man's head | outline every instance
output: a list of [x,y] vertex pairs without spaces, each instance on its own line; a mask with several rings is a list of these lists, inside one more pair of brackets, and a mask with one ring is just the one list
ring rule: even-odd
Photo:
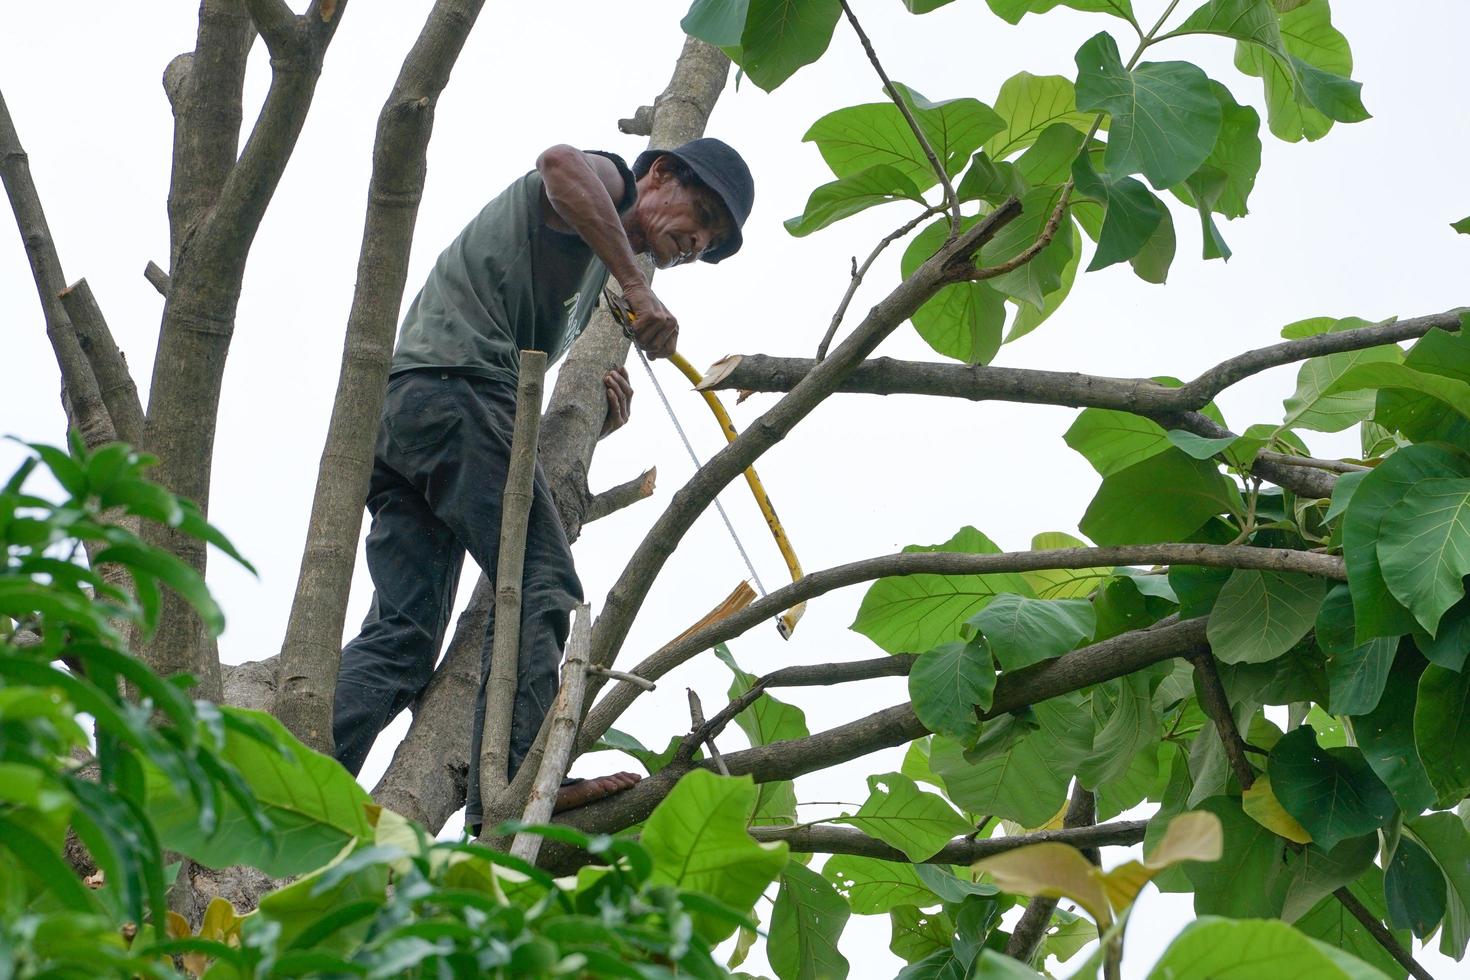
[[741,229],[753,205],[754,187],[749,169],[737,152],[717,138],[701,138],[669,150],[649,150],[639,155],[632,168],[639,188],[636,218],[644,249],[653,255],[656,265],[665,268],[698,259],[715,263],[737,252],[742,243]]

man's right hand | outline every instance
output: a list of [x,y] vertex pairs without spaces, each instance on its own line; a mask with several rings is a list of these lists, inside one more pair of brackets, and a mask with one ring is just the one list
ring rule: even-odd
[[678,322],[648,286],[642,285],[624,291],[623,296],[634,315],[632,330],[635,342],[650,358],[667,357],[676,351],[679,329]]

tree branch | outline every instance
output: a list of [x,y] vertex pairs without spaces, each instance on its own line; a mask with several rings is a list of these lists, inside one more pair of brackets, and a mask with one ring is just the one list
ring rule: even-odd
[[[890,576],[932,573],[962,575],[1124,565],[1184,565],[1300,572],[1339,581],[1346,580],[1342,558],[1318,553],[1240,546],[1192,544],[1163,544],[1109,548],[1082,548],[988,554],[970,554],[946,552],[912,552],[867,559],[811,573],[800,580],[776,590],[729,617],[665,646],[637,665],[632,672],[654,681],[716,643],[727,641],[791,605],[849,585]],[[585,751],[600,738],[640,692],[631,685],[619,685],[595,705],[583,729],[579,749]]]
[[785,841],[793,852],[847,854],[903,863],[927,863],[953,865],[967,864],[1018,848],[1041,843],[1061,843],[1081,849],[1093,849],[1105,846],[1128,846],[1142,842],[1147,821],[1119,821],[1095,826],[1079,825],[1059,830],[1046,830],[1020,835],[975,839],[964,837],[953,840],[923,862],[910,862],[903,852],[858,830],[821,824],[795,827],[751,827],[748,832],[761,843]]
[[1318,458],[1263,451],[1256,456],[1257,461],[1275,465],[1319,469],[1329,472],[1341,474],[1370,471],[1371,467],[1342,460],[1320,459]]
[[[575,742],[586,682],[591,613],[588,604],[576,607],[568,642],[559,691],[549,714],[550,726],[546,749],[541,759],[535,781],[524,807],[522,823],[542,824],[552,816],[559,787],[566,774]],[[512,855],[534,864],[542,841],[541,836],[524,832],[516,834],[510,849]],[[539,416],[540,398],[530,409],[532,415]]]
[[883,68],[870,40],[859,23],[846,0],[840,0],[843,11],[858,37],[870,61],[883,83],[884,89],[896,105],[941,184],[950,215],[950,240],[959,235],[961,218],[959,200],[943,162],[941,162],[923,130],[913,115],[911,109],[901,96]]
[[1365,907],[1351,892],[1347,886],[1336,889],[1333,894],[1349,913],[1361,923],[1378,943],[1412,976],[1420,980],[1434,980],[1431,974],[1413,958],[1411,954],[1370,910]]
[[284,57],[287,53],[287,48],[298,22],[298,18],[283,0],[245,0],[245,4],[253,22],[272,57]]
[[[1058,902],[1057,898],[1036,896],[1027,903],[1025,911],[1013,929],[1005,949],[1006,955],[1029,965],[1046,934]],[[1069,804],[1063,818],[1063,828],[1091,828],[1096,822],[1095,796],[1078,782],[1074,784]],[[1101,865],[1100,854],[1096,846],[1081,846],[1073,843],[1095,867]]]
[[48,338],[56,356],[72,417],[71,421],[87,446],[94,447],[116,439],[116,431],[74,325],[60,299],[65,283],[58,254],[29,167],[28,157],[21,144],[2,93],[0,93],[0,174],[18,226],[42,308]]
[[942,285],[945,266],[957,254],[966,254],[981,246],[1019,213],[1019,204],[1013,197],[926,261],[870,312],[861,325],[796,387],[704,465],[674,497],[670,505],[646,535],[608,595],[604,609],[594,628],[592,660],[598,666],[612,666],[635,616],[655,578],[692,523],[722,489],[811,412],[862,359]]
[[583,515],[583,524],[601,519],[651,496],[654,492],[657,473],[656,467],[652,467],[638,477],[600,493],[590,499]]
[[113,424],[117,438],[136,446],[143,437],[144,419],[137,387],[122,352],[118,347],[87,281],[83,278],[61,292],[59,298],[71,321],[98,386],[100,395]]
[[144,277],[163,298],[167,299],[169,294],[171,282],[168,274],[153,261],[149,260],[144,269]]
[[[1013,672],[1004,673],[998,678],[990,710],[981,716],[989,718],[1121,676],[1173,657],[1188,657],[1206,648],[1204,618],[1181,621],[1166,621],[1151,628],[1122,635]],[[803,739],[784,741],[727,754],[724,759],[732,775],[752,774],[758,783],[790,779],[886,748],[901,745],[928,733],[907,702]],[[616,832],[646,818],[685,772],[696,765],[707,768],[713,764],[708,759],[698,763],[670,765],[620,794],[559,815],[558,819],[589,832]]]
[[920,214],[880,240],[860,267],[855,262],[848,287],[831,319],[829,326],[817,349],[815,360],[819,362],[825,358],[830,345],[858,288],[874,262],[889,245],[907,235],[924,220],[944,209],[936,205],[926,209]]
[[[1231,769],[1243,789],[1249,789],[1255,782],[1256,774],[1246,757],[1245,743],[1235,723],[1230,704],[1219,677],[1213,655],[1206,651],[1191,658],[1195,666],[1196,685],[1201,707],[1212,722],[1225,750]],[[1361,904],[1346,885],[1333,891],[1334,897],[1360,922],[1383,948],[1414,977],[1426,980],[1434,980],[1373,913]]]
[[[274,712],[288,727],[330,731],[331,711],[353,568],[419,202],[426,180],[426,156],[433,125],[434,107],[483,4],[483,0],[436,0],[414,45],[405,58],[377,120],[364,229],[332,413],[318,471],[308,531],[281,654],[282,684]],[[438,799],[445,786],[420,790],[427,798]],[[456,712],[460,706],[438,705],[434,713]],[[458,757],[458,751],[443,745],[441,755]],[[485,621],[472,616],[460,619],[461,624]],[[453,733],[462,739],[469,722]],[[477,655],[482,637],[473,639]],[[433,690],[449,692],[458,685]]]
[[1363,349],[1418,338],[1436,328],[1452,332],[1459,331],[1461,315],[1470,311],[1466,306],[1441,313],[1319,335],[1285,342],[1247,352],[1216,365],[1179,389],[1179,398],[1190,410],[1199,410],[1222,391],[1243,379],[1272,368],[1322,355]]
[[1005,275],[1032,261],[1043,250],[1050,245],[1066,213],[1074,183],[1069,179],[1062,187],[1059,199],[1041,232],[1032,244],[1012,258],[995,266],[965,269],[964,274],[956,277],[958,280],[981,281]]
[[[507,787],[512,721],[518,679],[525,548],[534,484],[542,396],[547,357],[543,351],[520,351],[516,407],[507,477],[503,488],[490,674],[486,686],[484,720],[480,759],[470,761],[479,767],[481,799],[487,801]],[[581,716],[581,697],[586,675],[579,667],[576,716],[572,721],[574,733]]]

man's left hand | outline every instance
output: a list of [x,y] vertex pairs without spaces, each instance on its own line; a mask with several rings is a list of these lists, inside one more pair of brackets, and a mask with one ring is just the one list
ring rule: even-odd
[[621,427],[629,420],[633,390],[625,367],[620,366],[604,375],[608,411],[599,438],[604,437]]

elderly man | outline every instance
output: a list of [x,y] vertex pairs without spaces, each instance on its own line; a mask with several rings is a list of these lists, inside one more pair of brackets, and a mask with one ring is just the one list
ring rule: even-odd
[[[366,556],[376,596],[358,637],[344,648],[335,696],[334,735],[338,760],[355,775],[381,729],[425,689],[442,645],[465,551],[492,577],[497,567],[502,497],[508,468],[520,349],[537,349],[559,358],[586,326],[609,274],[617,280],[636,318],[635,341],[651,357],[668,356],[676,347],[679,325],[651,289],[634,258],[646,252],[660,269],[700,260],[716,263],[738,251],[753,198],[753,180],[741,156],[720,140],[703,138],[670,150],[647,150],[629,167],[613,154],[558,145],[542,153],[535,167],[488,204],[438,258],[424,286],[407,310],[393,357],[367,503],[371,519]],[[538,465],[525,556],[517,696],[512,721],[510,772],[517,770],[555,696],[570,612],[583,593],[554,503]],[[472,740],[466,825],[480,824],[479,753],[493,626],[484,643]],[[622,773],[564,785],[557,809],[573,808],[633,785],[638,776]],[[628,420],[632,391],[624,368],[607,374],[605,436]]]

